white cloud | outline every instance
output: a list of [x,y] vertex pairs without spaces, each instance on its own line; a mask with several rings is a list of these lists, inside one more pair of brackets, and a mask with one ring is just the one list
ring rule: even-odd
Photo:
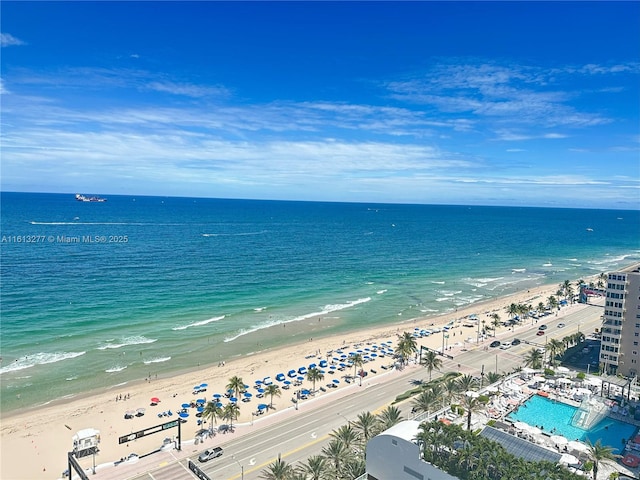
[[18,46],[25,45],[26,43],[10,34],[6,33],[0,33],[0,46],[3,47],[14,46]]

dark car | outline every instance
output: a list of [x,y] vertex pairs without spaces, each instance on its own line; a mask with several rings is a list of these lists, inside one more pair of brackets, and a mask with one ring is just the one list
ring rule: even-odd
[[495,347],[499,347],[501,344],[501,342],[496,340],[497,341],[493,341],[490,345],[490,347],[495,348]]
[[199,455],[198,460],[201,462],[206,462],[212,459],[222,456],[224,450],[220,447],[216,447],[214,448],[208,449],[203,452]]
[[520,340],[516,338],[514,338],[511,343],[513,345],[511,346],[516,346],[520,344],[521,344],[521,340]]
[[539,326],[539,330],[546,330],[547,328],[547,326],[543,324],[544,325]]

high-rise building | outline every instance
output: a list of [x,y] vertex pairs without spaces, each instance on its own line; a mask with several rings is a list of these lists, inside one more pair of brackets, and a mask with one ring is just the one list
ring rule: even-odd
[[603,372],[610,374],[619,374],[629,378],[637,377],[640,369],[640,270],[637,266],[624,271],[609,273],[607,277],[606,299],[604,309],[600,355],[600,361]]

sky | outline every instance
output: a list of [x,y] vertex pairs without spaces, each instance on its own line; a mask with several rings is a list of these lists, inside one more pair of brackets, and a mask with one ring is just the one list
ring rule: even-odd
[[112,2],[11,2],[1,2],[1,187],[3,191],[53,192],[325,201],[640,209],[640,2]]

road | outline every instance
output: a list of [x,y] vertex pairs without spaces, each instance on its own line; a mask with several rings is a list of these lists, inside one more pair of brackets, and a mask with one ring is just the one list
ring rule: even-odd
[[[244,480],[257,480],[262,470],[279,456],[288,462],[294,464],[320,452],[327,443],[331,431],[355,419],[358,414],[367,411],[375,413],[391,403],[397,395],[411,388],[418,382],[428,381],[429,375],[426,369],[414,366],[401,371],[385,374],[385,378],[372,380],[360,387],[354,385],[348,395],[324,399],[316,404],[302,403],[299,410],[289,408],[287,413],[266,427],[257,425],[247,427],[250,431],[240,436],[229,434],[229,441],[218,442],[224,449],[224,456],[203,464],[197,462],[197,452],[214,445],[190,446],[183,451],[194,452],[190,457],[211,479]],[[497,339],[505,342],[517,337],[522,343],[507,350],[488,347],[493,337],[469,346],[468,350],[458,353],[453,360],[445,358],[440,372],[433,371],[434,378],[446,371],[457,371],[479,376],[482,370],[486,373],[492,371],[507,372],[522,364],[522,356],[535,346],[543,346],[549,340],[562,337],[579,331],[588,334],[601,326],[602,306],[593,305],[582,308],[570,307],[577,310],[558,317],[550,316],[538,321],[538,325],[523,325],[512,331],[498,331]],[[176,480],[197,478],[186,467],[187,459],[172,461],[164,461],[150,466],[150,472],[130,478],[137,480]],[[544,336],[536,336],[537,327],[543,323],[547,325]],[[399,406],[405,413],[409,411],[408,403]],[[558,323],[564,323],[566,327],[558,328]]]

